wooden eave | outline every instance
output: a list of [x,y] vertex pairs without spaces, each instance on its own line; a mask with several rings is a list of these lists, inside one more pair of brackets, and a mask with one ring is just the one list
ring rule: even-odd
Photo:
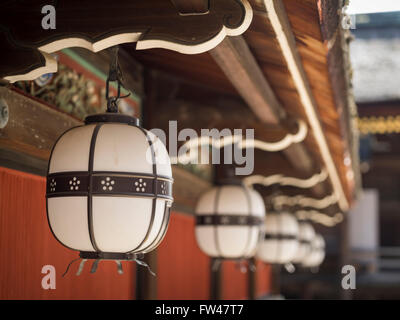
[[[328,36],[336,33],[333,27],[339,27],[326,18],[339,9],[338,4],[330,0],[328,4],[323,4],[318,0],[307,0],[303,1],[285,0],[283,3],[290,23],[291,29],[295,37],[297,50],[310,87],[312,95],[315,100],[320,122],[347,201],[351,203],[355,195],[354,176],[357,174],[349,164],[345,165],[345,157],[349,158],[354,162],[358,161],[352,156],[349,120],[348,90],[349,75],[345,71],[345,67],[343,59],[344,50],[341,46],[341,34],[337,35],[336,43],[334,48],[328,48]],[[299,118],[308,121],[302,102],[273,28],[268,17],[263,1],[252,0],[253,20],[248,30],[242,35],[264,76],[283,108],[290,118]],[[225,96],[240,96],[231,83],[208,53],[192,56],[182,55],[161,49],[156,49],[145,52],[130,50],[134,57],[145,65],[202,85]],[[310,157],[315,173],[325,166],[320,149],[311,129],[306,139],[302,144]],[[323,192],[315,192],[314,196],[321,197],[332,192],[332,186],[329,182],[321,183]],[[276,173],[281,173],[279,166],[267,161],[264,166],[276,167]],[[263,121],[258,118],[254,122],[254,127],[261,126]],[[338,62],[342,64],[333,67],[344,72],[332,72],[333,64]],[[300,176],[304,176],[305,169],[297,168]],[[310,171],[305,174],[310,176]]]
[[[218,27],[208,31],[212,38],[209,42],[207,31],[215,22],[226,33],[224,40],[208,52],[200,54],[183,54],[172,50],[196,51],[196,37],[190,37],[178,27],[184,23],[181,15],[176,15],[170,3],[159,0],[159,5],[167,6],[169,11],[164,21],[174,20],[177,24],[169,29],[163,25],[161,38],[156,41],[151,38],[154,31],[151,27],[133,42],[120,45],[130,59],[139,61],[145,68],[144,108],[147,114],[146,127],[162,127],[169,120],[176,120],[182,125],[199,130],[203,128],[254,128],[257,139],[270,142],[278,140],[286,134],[297,131],[296,120],[303,120],[309,127],[307,138],[303,142],[294,144],[279,153],[256,152],[255,174],[265,175],[278,174],[305,179],[328,167],[329,178],[308,190],[297,188],[281,188],[289,194],[302,194],[321,199],[333,193],[339,196],[338,205],[342,211],[346,211],[354,198],[356,189],[357,162],[351,117],[354,113],[350,87],[351,83],[345,49],[346,42],[345,35],[340,28],[339,1],[327,0],[249,0],[253,17],[250,27],[242,35],[233,37],[236,31],[224,29],[227,20],[214,15],[206,16],[212,23],[204,23],[195,30],[200,34],[207,48],[218,41]],[[247,2],[225,0],[214,7],[226,13],[233,8],[239,17],[245,14],[243,21],[250,21]],[[192,12],[202,13],[208,2],[203,0],[172,0],[173,6],[183,13]],[[45,160],[49,148],[45,148],[35,140],[30,139],[25,127],[22,131],[30,142],[18,148],[32,156]],[[160,47],[171,49],[146,49],[149,43],[159,43],[171,37],[179,40]],[[24,141],[16,136],[8,140],[0,133],[0,138],[12,150],[15,146],[12,141]],[[150,6],[139,1],[133,1],[129,9],[135,11],[136,6]],[[134,79],[128,79],[128,86],[135,86]],[[271,192],[265,187],[262,192],[267,195]],[[327,212],[336,212],[336,208],[327,208]],[[133,25],[143,18],[140,14]],[[248,24],[243,23],[240,28],[246,29]],[[152,23],[157,25],[161,22],[156,19]],[[246,3],[247,9],[238,5]],[[47,145],[52,145],[50,136]],[[277,16],[275,20],[271,18],[273,14]],[[180,43],[184,36],[185,44]],[[289,46],[284,45],[287,39]],[[80,28],[79,22],[75,27]]]

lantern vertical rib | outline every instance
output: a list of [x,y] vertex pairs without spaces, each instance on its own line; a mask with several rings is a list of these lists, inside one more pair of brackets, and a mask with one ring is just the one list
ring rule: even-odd
[[92,201],[93,185],[93,170],[94,154],[98,133],[101,127],[101,124],[97,124],[94,129],[91,140],[89,153],[88,174],[88,194],[87,196],[88,224],[90,240],[95,251],[97,252],[101,252],[96,242],[93,230],[93,205]]
[[[130,251],[130,252],[134,252],[140,249],[141,246],[146,242],[150,235],[154,221],[157,202],[157,174],[156,157],[153,144],[146,131],[141,128],[139,128],[145,136],[150,148],[152,160],[152,169],[154,177],[153,182],[153,190],[155,190],[154,195],[155,195],[152,201],[152,207],[151,218],[148,229],[144,238],[140,244],[137,247]],[[144,252],[150,246],[147,246],[147,248],[142,250]]]
[[[248,249],[251,243],[252,233],[253,226],[249,225],[248,228],[248,235],[246,244],[244,248],[243,257],[247,257],[249,254]],[[246,197],[248,208],[248,214],[249,216],[253,216],[252,212],[251,197],[247,189],[243,187],[243,190]]]
[[[218,228],[218,224],[215,223],[214,226],[214,234],[215,246],[217,253],[217,257],[221,259],[223,258],[223,255],[220,246],[219,239],[218,234],[219,236]],[[215,216],[218,215],[218,209],[220,197],[220,195],[222,191],[222,189],[218,189],[216,192],[215,196],[214,205],[214,214]]]

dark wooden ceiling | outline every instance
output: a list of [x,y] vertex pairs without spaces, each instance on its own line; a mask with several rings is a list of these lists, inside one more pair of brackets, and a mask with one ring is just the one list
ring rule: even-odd
[[[324,16],[323,9],[320,0],[285,0],[284,4],[296,41],[297,48],[316,103],[322,126],[334,161],[338,171],[347,198],[350,203],[354,195],[354,183],[347,173],[353,169],[344,162],[345,157],[350,154],[349,138],[346,124],[343,120],[344,113],[349,111],[343,109],[344,102],[347,98],[346,92],[342,92],[341,101],[338,101],[337,94],[332,87],[332,81],[339,81],[346,82],[346,79],[335,77],[330,73],[328,57],[329,51],[321,30]],[[132,45],[125,45],[131,56],[147,67],[159,70],[173,78],[178,79],[178,93],[165,103],[170,106],[168,113],[172,117],[171,105],[178,96],[189,102],[196,104],[198,109],[203,106],[208,115],[207,108],[220,108],[226,115],[231,110],[243,115],[242,127],[256,127],[256,135],[268,141],[268,131],[261,133],[264,125],[249,110],[243,110],[244,103],[239,94],[209,53],[193,55],[185,55],[161,49],[155,49],[143,51],[136,51]],[[272,27],[268,18],[262,1],[251,0],[251,4],[254,12],[252,24],[243,36],[263,73],[273,90],[277,98],[290,116],[307,120],[306,114]],[[319,148],[311,131],[304,143],[317,165],[316,172],[324,165]],[[269,160],[265,160],[260,171],[291,174],[297,177],[305,174],[294,170],[283,169],[282,163]],[[229,116],[217,124],[221,127],[236,128],[240,123]],[[233,98],[237,104],[227,102],[228,106],[224,108],[214,101],[228,101]],[[332,192],[332,188],[329,184],[325,186],[325,194]],[[198,120],[197,116],[192,119],[191,127]],[[180,113],[180,108],[177,104],[176,115]],[[215,121],[210,121],[209,125],[216,125]],[[266,159],[272,159],[270,155]]]

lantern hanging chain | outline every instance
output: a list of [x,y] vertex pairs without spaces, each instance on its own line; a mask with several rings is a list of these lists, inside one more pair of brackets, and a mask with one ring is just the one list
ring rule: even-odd
[[[123,83],[123,76],[122,71],[119,64],[118,57],[119,46],[115,46],[111,48],[111,59],[109,73],[106,82],[106,92],[107,108],[107,112],[114,113],[118,113],[118,100],[128,97],[130,95],[130,91],[126,96],[121,96],[121,87],[126,88]],[[109,96],[110,88],[110,82],[117,82],[117,96]]]

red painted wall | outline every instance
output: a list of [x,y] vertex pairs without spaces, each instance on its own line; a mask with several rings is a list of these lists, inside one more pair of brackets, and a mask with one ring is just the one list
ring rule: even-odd
[[222,283],[223,287],[222,292],[222,298],[226,300],[235,300],[248,299],[248,276],[247,272],[245,273],[241,272],[236,262],[230,261],[224,261],[222,265]]
[[[65,278],[61,278],[69,262],[78,256],[77,252],[65,248],[54,239],[49,229],[46,216],[45,199],[45,178],[0,167],[0,299],[134,299],[135,263],[123,262],[124,275],[117,274],[116,264],[111,261],[101,262],[95,275],[89,273],[90,265],[88,261],[81,276],[77,277],[75,273],[79,264],[79,260],[73,264]],[[56,290],[43,290],[41,284],[43,275],[41,271],[44,265],[53,265],[56,269]]]
[[[88,262],[81,276],[77,277],[75,273],[80,261],[75,262],[66,276],[62,276],[69,262],[77,257],[78,253],[64,247],[53,238],[47,223],[45,204],[45,178],[0,167],[0,299],[133,299],[135,290],[135,263],[123,262],[124,274],[119,276],[116,269],[116,264],[111,261],[101,262],[95,275],[89,273],[90,265]],[[173,213],[167,235],[158,249],[158,271],[157,278],[159,299],[208,299],[210,288],[210,259],[198,249],[194,233],[195,222],[193,217],[178,213]],[[223,262],[223,299],[247,299],[247,274],[242,274],[233,262]],[[270,267],[257,262],[257,297],[269,291],[270,278]],[[44,276],[41,272],[43,265],[53,265],[56,269],[56,290],[44,290],[40,284]]]
[[173,213],[171,219],[168,232],[163,242],[158,249],[158,299],[208,299],[210,288],[209,258],[201,252],[196,243],[194,231],[195,224],[194,217],[177,213]]

